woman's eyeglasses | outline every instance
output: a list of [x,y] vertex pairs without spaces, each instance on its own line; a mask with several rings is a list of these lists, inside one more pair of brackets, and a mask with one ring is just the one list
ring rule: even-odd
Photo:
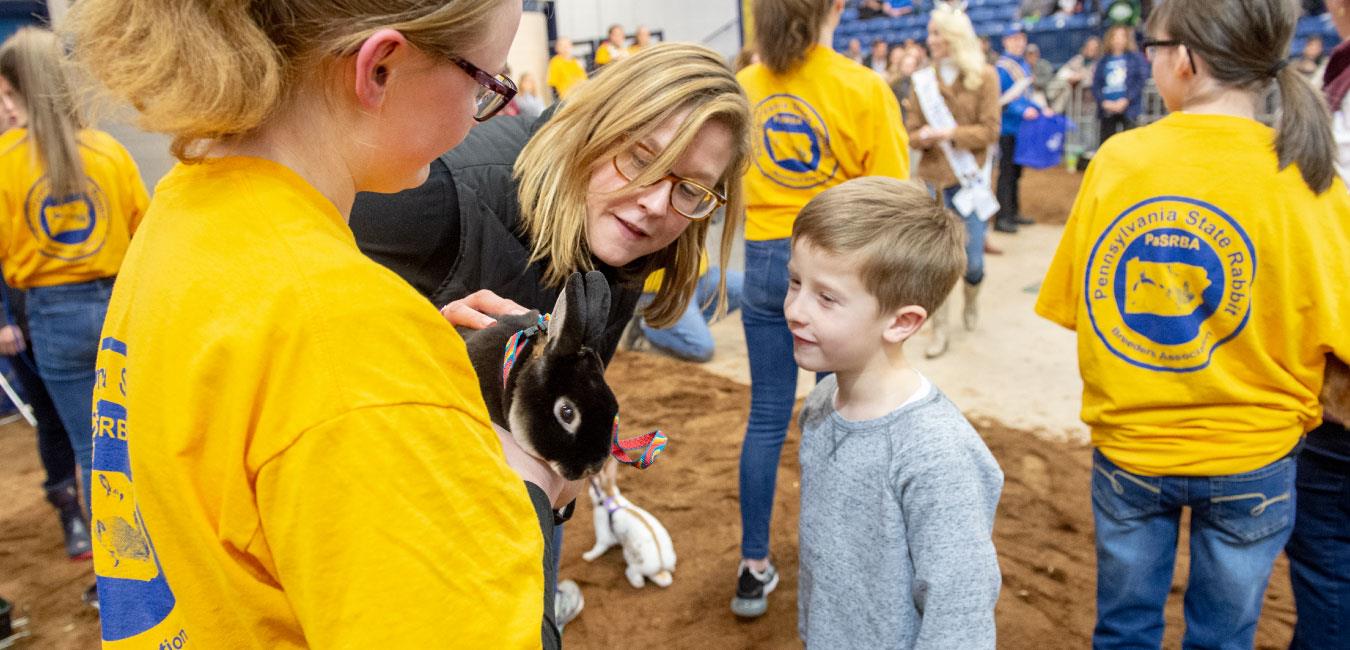
[[[1149,61],[1153,61],[1153,49],[1160,47],[1180,47],[1185,45],[1182,41],[1169,39],[1147,39],[1143,41],[1142,46],[1146,57]],[[1196,68],[1190,48],[1186,47],[1186,53],[1189,64],[1193,74],[1196,74]]]
[[[656,180],[653,184],[669,180],[673,184],[670,198],[671,206],[681,215],[691,220],[701,220],[709,216],[719,207],[726,203],[726,196],[695,181],[681,177],[672,173],[667,174]],[[652,161],[644,153],[631,148],[613,157],[613,165],[620,176],[631,182],[645,171]]]
[[492,74],[459,57],[450,57],[450,61],[462,69],[480,85],[475,99],[476,107],[475,120],[479,122],[485,121],[491,118],[511,101],[517,93],[517,88],[514,82],[504,74]]

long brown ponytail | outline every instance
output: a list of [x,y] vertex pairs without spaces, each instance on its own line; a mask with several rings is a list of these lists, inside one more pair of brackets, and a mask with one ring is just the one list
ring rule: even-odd
[[818,42],[828,17],[833,0],[755,0],[753,4],[753,20],[755,32],[755,46],[763,63],[774,73],[781,74],[788,72],[801,63],[812,46]]
[[18,31],[0,46],[0,73],[16,91],[27,112],[27,129],[36,157],[36,162],[46,175],[49,195],[60,201],[68,200],[84,193],[86,180],[78,146],[78,135],[83,123],[75,104],[67,81],[63,50],[55,34],[44,29],[27,27]]
[[1168,0],[1157,5],[1149,21],[1149,31],[1163,31],[1170,38],[1180,41],[1207,64],[1210,76],[1222,85],[1257,93],[1263,91],[1272,78],[1277,82],[1281,100],[1281,112],[1275,144],[1281,170],[1296,163],[1305,182],[1316,194],[1328,190],[1335,177],[1335,156],[1330,114],[1324,99],[1301,74],[1286,65],[1286,56],[1294,31],[1296,17],[1293,3],[1288,0]]

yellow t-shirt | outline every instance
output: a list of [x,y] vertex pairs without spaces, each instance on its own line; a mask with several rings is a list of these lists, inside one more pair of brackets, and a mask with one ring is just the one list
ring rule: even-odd
[[904,179],[909,176],[908,139],[894,93],[878,75],[824,46],[813,46],[803,63],[785,75],[777,76],[761,63],[749,66],[736,75],[748,95],[754,112],[753,162],[743,181],[747,199],[746,239],[770,240],[790,237],[793,222],[801,208],[818,193],[858,176],[887,176]]
[[599,47],[595,55],[595,62],[597,66],[602,66],[607,64],[627,57],[630,54],[626,48],[619,46],[615,46],[608,41],[604,41]]
[[148,203],[147,193],[134,160],[121,144],[104,132],[86,128],[78,134],[79,151],[89,185],[85,195],[54,201],[47,188],[45,173],[39,168],[27,129],[13,129],[0,136],[0,227],[0,258],[3,262],[5,282],[18,289],[76,283],[117,275],[123,257]]
[[361,254],[344,220],[331,203],[294,173],[276,163],[250,158],[230,158],[178,167],[165,177],[117,280],[104,326],[94,396],[93,532],[105,648],[153,648],[181,637],[190,647],[351,648],[538,647],[543,613],[542,537],[524,483],[505,463],[461,339],[430,304],[399,278]]
[[546,78],[547,85],[555,88],[559,99],[567,97],[578,84],[587,79],[586,71],[580,62],[570,57],[564,57],[556,55],[550,59],[547,71]]
[[[659,292],[661,285],[664,280],[664,269],[658,269],[648,275],[644,282],[643,293],[647,293],[654,294]],[[706,274],[709,268],[709,262],[707,252],[703,251],[700,256],[699,275],[701,277]]]
[[1320,419],[1319,401],[1326,352],[1350,360],[1350,287],[1350,197],[1340,179],[1328,192],[1314,196],[1293,164],[1278,174],[1272,130],[1254,121],[1228,116],[1173,114],[1155,124],[1113,136],[1092,160],[1035,307],[1038,314],[1077,332],[1079,364],[1084,383],[1082,418],[1092,429],[1093,444],[1120,467],[1144,475],[1222,475],[1252,471],[1285,456]]

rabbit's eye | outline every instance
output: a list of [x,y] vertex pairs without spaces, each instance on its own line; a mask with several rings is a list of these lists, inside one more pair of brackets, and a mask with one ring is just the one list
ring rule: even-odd
[[570,433],[576,433],[579,423],[579,417],[574,404],[566,398],[560,398],[555,402],[554,413],[556,418],[561,425]]

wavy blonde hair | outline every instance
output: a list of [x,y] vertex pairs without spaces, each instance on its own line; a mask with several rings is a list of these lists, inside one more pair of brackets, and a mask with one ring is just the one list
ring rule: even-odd
[[70,91],[62,47],[54,34],[46,29],[27,27],[19,30],[0,46],[0,73],[16,92],[28,115],[27,132],[33,144],[34,164],[46,175],[50,195],[59,200],[85,192],[86,178],[79,150],[78,135],[84,124]]
[[[544,283],[560,287],[569,274],[595,266],[586,239],[587,195],[593,170],[654,132],[679,111],[690,111],[669,145],[633,183],[641,186],[658,181],[686,150],[701,128],[710,121],[722,124],[732,132],[733,155],[717,186],[728,196],[720,256],[721,266],[726,269],[734,239],[744,219],[744,202],[740,180],[749,161],[751,117],[747,98],[719,53],[697,44],[657,44],[610,65],[576,90],[520,152],[515,167],[522,223],[532,243],[531,262],[545,261]],[[657,269],[665,272],[655,300],[642,312],[645,319],[656,328],[675,323],[694,295],[711,218],[690,223],[683,233],[667,248],[634,261],[623,270],[638,282]],[[724,282],[719,285],[719,294],[726,295]]]
[[930,23],[942,36],[947,43],[951,58],[960,70],[963,84],[968,90],[978,90],[983,82],[984,70],[987,65],[980,40],[976,34],[970,19],[965,12],[946,3],[939,3],[931,13]]
[[77,60],[116,98],[138,109],[141,128],[173,136],[172,153],[182,161],[199,161],[210,143],[256,130],[324,62],[351,55],[375,32],[384,28],[397,30],[413,45],[431,55],[448,57],[480,43],[503,0],[188,0],[82,0],[73,4],[66,20]]

